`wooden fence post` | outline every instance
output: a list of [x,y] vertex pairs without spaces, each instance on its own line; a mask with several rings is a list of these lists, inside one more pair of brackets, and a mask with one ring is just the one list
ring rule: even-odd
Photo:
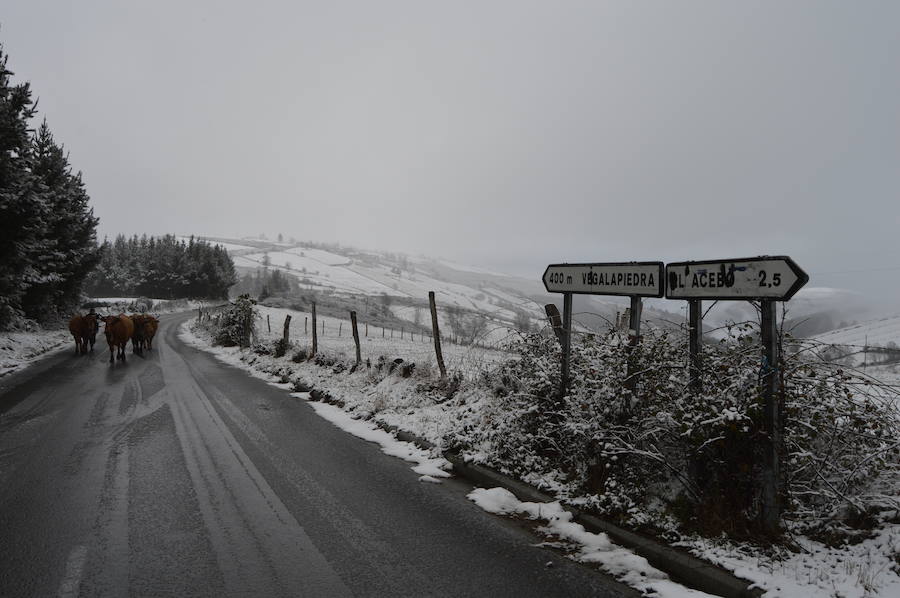
[[429,300],[434,338],[434,344],[436,356],[441,376],[442,379],[446,377],[446,371],[441,348],[440,334],[438,322],[435,295],[434,291],[429,291]]
[[311,308],[312,328],[312,349],[310,357],[314,357],[317,352],[317,337],[316,314],[316,305],[314,301]]
[[268,314],[266,315],[267,323],[267,328],[269,333],[271,333],[271,328],[270,315]]
[[339,337],[343,336],[342,335],[342,321],[340,321],[339,324]]
[[357,324],[357,314],[354,310],[350,312],[351,318],[352,333],[355,345],[356,357],[356,368],[361,364],[361,352],[360,343]]
[[305,316],[304,319],[304,335],[308,335],[308,317]]
[[290,324],[292,316],[288,314],[285,318],[283,330],[283,347],[286,349],[289,345],[289,336]]

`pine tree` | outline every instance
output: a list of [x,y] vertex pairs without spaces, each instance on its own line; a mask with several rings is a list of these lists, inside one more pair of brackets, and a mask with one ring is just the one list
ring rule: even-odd
[[28,82],[14,85],[11,81],[12,72],[7,69],[7,57],[0,44],[0,329],[7,326],[21,313],[21,299],[27,287],[27,281],[38,275],[33,262],[40,244],[40,232],[44,225],[43,219],[45,212],[34,193],[35,178],[31,173],[30,141],[28,123],[35,110]]
[[60,311],[79,300],[82,283],[99,259],[95,234],[97,220],[88,204],[89,200],[80,173],[73,174],[64,150],[54,140],[46,121],[33,134],[28,127],[36,109],[28,83],[13,85],[11,81],[12,72],[7,68],[7,57],[0,46],[0,329],[6,328],[22,315],[41,320],[51,319]]
[[98,221],[88,203],[89,199],[79,173],[74,176],[62,147],[56,144],[45,119],[31,142],[32,173],[38,180],[37,193],[44,211],[41,251],[33,259],[35,273],[25,294],[22,307],[28,317],[40,319],[60,310],[66,310],[79,300],[84,279],[100,260],[94,232]]

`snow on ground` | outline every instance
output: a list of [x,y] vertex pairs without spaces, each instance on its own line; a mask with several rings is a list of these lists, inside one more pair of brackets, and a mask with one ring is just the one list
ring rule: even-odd
[[[130,297],[101,297],[88,299],[89,303],[99,303],[105,306],[112,307],[116,307],[124,309],[138,302],[148,299],[153,302],[152,311],[156,313],[168,313],[190,309],[194,309],[202,305],[204,306],[212,302],[183,299],[168,299],[152,298]],[[81,310],[82,314],[88,310]]]
[[490,276],[505,277],[509,277],[509,275],[474,266],[466,265],[446,260],[438,260],[438,263],[445,266],[458,271],[489,275]]
[[[383,329],[377,326],[369,326],[367,337],[365,320],[361,317],[358,323],[362,361],[369,359],[374,364],[381,355],[390,360],[398,357],[416,364],[417,368],[436,368],[433,339],[418,332],[404,331],[402,340],[400,330]],[[285,315],[291,315],[290,338],[296,347],[310,349],[312,340],[311,331],[305,327],[305,320],[311,327],[311,313],[257,305],[261,318],[257,323],[259,338],[265,340],[274,340],[282,337]],[[513,357],[510,353],[481,347],[450,343],[445,339],[442,343],[442,353],[448,371],[457,371],[470,379],[499,361]],[[317,340],[320,350],[347,358],[355,357],[355,347],[349,318],[345,320],[328,317],[317,316],[318,322]],[[268,333],[267,315],[273,331]],[[323,334],[321,325],[324,321],[326,327]]]
[[559,502],[544,503],[522,502],[509,491],[503,488],[477,488],[468,494],[468,498],[488,512],[501,515],[519,515],[546,522],[539,530],[552,538],[559,538],[568,543],[574,544],[575,551],[571,557],[580,562],[596,564],[615,578],[645,593],[666,598],[692,597],[697,598],[712,595],[691,589],[671,581],[665,573],[653,567],[642,557],[627,549],[613,543],[606,534],[587,532],[582,525],[572,521],[572,514],[564,509]]
[[209,241],[210,244],[220,246],[226,250],[230,252],[243,251],[252,251],[254,248],[250,246],[231,243],[222,242],[218,241]]
[[[418,369],[410,379],[393,375],[381,377],[363,369],[352,374],[307,362],[293,363],[289,356],[279,359],[233,348],[210,347],[203,331],[192,332],[186,323],[181,333],[184,340],[272,383],[280,379],[302,379],[313,388],[324,390],[344,404],[344,409],[314,403],[317,412],[351,432],[368,439],[375,427],[369,420],[392,425],[439,445],[461,418],[476,424],[482,403],[491,400],[489,393],[473,385],[464,386],[451,400],[445,400],[430,390],[433,379],[427,368]],[[890,523],[874,537],[851,547],[831,548],[798,536],[794,538],[802,552],[771,551],[721,538],[685,540],[680,545],[767,590],[766,597],[787,598],[813,596],[824,598],[893,598],[900,595],[900,525]],[[577,560],[596,563],[642,590],[662,596],[697,596],[702,595],[670,582],[628,551],[613,545],[601,534],[590,534],[558,510],[558,506],[521,502],[493,489],[469,496],[491,511],[545,520],[544,530],[564,543]],[[375,337],[362,356],[382,354],[416,360],[418,341]],[[342,337],[333,336],[337,322],[328,318],[325,336],[320,338],[320,352],[354,354],[348,323],[344,323]],[[266,338],[279,337],[284,315],[292,312],[292,340],[309,339],[303,336],[303,316],[294,312],[265,307],[260,310],[271,315],[274,332]],[[433,472],[419,475],[423,483],[440,480]],[[439,459],[440,453],[426,451],[427,458]],[[512,357],[496,351],[493,360]],[[399,448],[390,450],[403,456],[408,449]],[[431,351],[431,343],[422,343],[423,350]],[[549,539],[547,546],[560,546]],[[288,391],[291,385],[279,384]],[[481,368],[494,362],[483,362]]]
[[322,261],[308,255],[302,256],[288,252],[270,252],[266,254],[256,253],[232,258],[236,266],[257,268],[263,266],[264,255],[268,255],[271,268],[275,268],[298,279],[303,284],[312,284],[323,287],[330,287],[343,292],[368,295],[394,294],[393,289],[345,267],[348,259],[344,258],[345,264],[333,264],[334,259]]
[[[416,473],[420,474],[420,481],[439,482],[438,478],[446,478],[452,475],[447,471],[452,468],[451,464],[443,458],[436,458],[411,443],[398,440],[394,435],[374,425],[368,421],[352,417],[349,413],[336,406],[319,402],[310,402],[311,405],[318,415],[329,421],[339,428],[353,435],[381,446],[381,450],[387,455],[397,457],[417,465],[411,469]],[[309,393],[292,393],[292,396],[309,400]]]
[[887,347],[891,342],[900,347],[900,316],[896,316],[868,321],[820,334],[813,338],[817,341],[828,344],[836,344],[863,347],[867,345],[871,347]]
[[0,377],[1,377],[26,367],[49,352],[62,349],[71,343],[70,347],[74,354],[74,342],[68,330],[49,330],[47,331],[19,332],[0,332]]
[[343,255],[330,251],[299,246],[285,247],[272,245],[272,252],[260,247],[255,252],[235,251],[232,258],[237,268],[253,269],[262,268],[264,257],[268,256],[270,269],[277,269],[298,279],[302,284],[334,290],[343,293],[379,296],[383,294],[421,299],[427,298],[429,290],[435,292],[441,305],[456,306],[510,322],[517,316],[508,306],[528,311],[534,318],[543,319],[543,309],[524,293],[518,294],[503,289],[510,285],[532,288],[531,294],[543,293],[538,276],[532,281],[526,281],[480,268],[422,258],[409,258],[404,269],[399,269],[396,262],[381,254],[359,252]]
[[900,576],[896,570],[900,564],[895,560],[900,552],[900,524],[889,524],[871,538],[854,545],[832,548],[802,537],[794,537],[800,549],[799,553],[781,549],[774,558],[761,558],[744,547],[724,546],[721,542],[699,539],[680,544],[699,557],[733,571],[739,576],[755,582],[766,590],[766,598],[792,598],[806,596],[843,598],[892,597],[900,596]]
[[341,266],[348,265],[353,262],[350,258],[324,250],[313,248],[294,247],[290,249],[284,250],[288,253],[297,256],[304,256],[322,264],[333,266]]
[[[217,245],[229,252],[244,252],[257,250],[252,246],[232,242],[220,241],[212,237],[194,236],[195,241],[203,241],[213,245]],[[176,239],[188,243],[192,237],[189,236],[177,236]]]
[[[385,454],[403,459],[416,465],[411,469],[420,476],[420,481],[433,483],[451,475],[448,471],[452,466],[437,452],[431,453],[411,443],[398,440],[393,434],[382,429],[364,417],[369,414],[361,411],[348,412],[330,404],[310,401],[309,393],[292,391],[291,396],[308,401],[316,413],[339,428],[362,439],[378,444]],[[272,357],[267,360],[247,359],[248,355],[237,348],[211,347],[206,339],[190,329],[189,322],[182,326],[179,337],[190,345],[212,353],[222,362],[245,370],[256,377],[264,380],[275,386],[288,391],[292,388],[290,384],[281,383],[279,377],[258,368],[262,361],[273,361]],[[352,384],[343,387],[343,392],[334,392],[333,388],[328,389],[343,399],[351,396],[354,390],[361,392],[361,388],[354,389]],[[313,364],[292,364],[294,368],[303,372],[310,369],[328,371]],[[361,373],[355,376],[343,376],[347,378],[355,378],[356,382],[364,381],[364,375]],[[322,388],[315,375],[309,377],[316,388]]]

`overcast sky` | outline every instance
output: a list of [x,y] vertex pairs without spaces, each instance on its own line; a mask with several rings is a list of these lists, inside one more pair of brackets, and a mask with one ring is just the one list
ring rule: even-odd
[[1,1],[0,37],[17,80],[29,80],[40,107],[75,168],[83,171],[102,235],[169,232],[229,236],[268,234],[443,257],[537,278],[549,262],[710,259],[788,253],[812,275],[811,286],[832,286],[900,298],[900,2],[390,2],[52,1]]

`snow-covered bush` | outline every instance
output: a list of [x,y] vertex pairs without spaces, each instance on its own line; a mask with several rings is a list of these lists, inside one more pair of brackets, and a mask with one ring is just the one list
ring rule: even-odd
[[[564,397],[558,397],[560,350],[556,339],[538,334],[524,336],[515,345],[522,358],[504,363],[482,379],[494,398],[463,414],[445,443],[493,466],[633,525],[645,525],[664,532],[676,520],[680,530],[748,536],[754,533],[760,506],[760,473],[763,443],[760,350],[754,331],[746,327],[720,343],[703,346],[702,393],[691,393],[688,387],[686,335],[657,330],[647,331],[639,347],[631,348],[622,332],[581,336],[573,343],[570,392]],[[882,387],[876,394],[865,380],[795,353],[780,363],[784,420],[783,453],[785,516],[796,527],[818,525],[842,514],[847,522],[876,507],[875,489],[884,478],[897,473],[898,418]],[[641,380],[633,390],[627,387],[628,360]]]
[[219,312],[213,316],[210,324],[214,333],[213,341],[215,345],[248,347],[251,343],[251,339],[255,333],[255,323],[258,313],[255,307],[256,301],[246,294],[240,296]]

